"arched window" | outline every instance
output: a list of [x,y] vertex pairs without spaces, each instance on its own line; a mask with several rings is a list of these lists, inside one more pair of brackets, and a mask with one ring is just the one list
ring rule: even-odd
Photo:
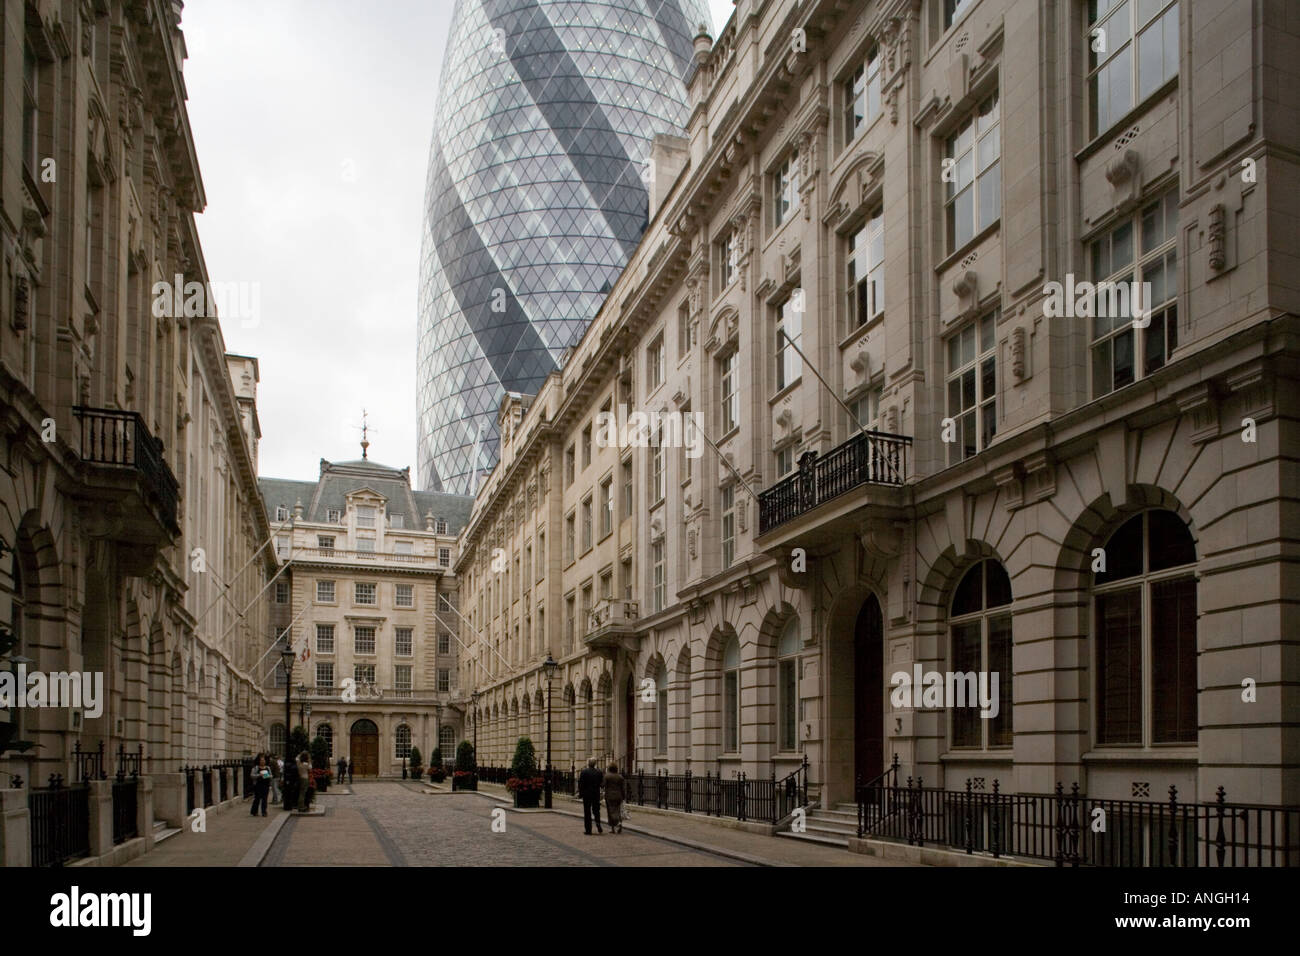
[[450,760],[454,758],[455,744],[455,732],[453,727],[449,725],[442,725],[439,731],[439,745],[444,760]]
[[791,752],[797,750],[797,711],[798,701],[797,686],[799,661],[798,656],[800,643],[797,617],[792,617],[786,624],[779,639],[777,651],[778,661],[778,751]]
[[395,758],[400,759],[409,757],[411,748],[411,728],[405,724],[401,724],[396,728],[395,735]]
[[656,693],[655,697],[656,717],[656,744],[655,753],[660,756],[666,756],[668,752],[669,734],[669,710],[668,687],[666,667],[661,664],[658,670],[655,680]]
[[[952,679],[945,683],[960,692],[965,701],[950,701],[952,744],[954,748],[998,748],[1012,746],[1013,713],[1012,700],[1012,589],[1006,570],[997,559],[985,559],[975,564],[964,574],[954,593],[950,617]],[[989,703],[987,718],[979,700],[984,693]],[[993,701],[995,676],[997,681],[995,706]]]
[[740,656],[738,638],[734,634],[724,646],[723,660],[724,753],[738,753],[740,749]]
[[1137,745],[1197,742],[1195,542],[1183,521],[1171,512],[1153,509],[1130,518],[1110,537],[1100,555],[1094,555],[1094,611],[1097,744],[1102,745]]
[[332,758],[334,754],[333,747],[333,734],[332,725],[327,722],[322,722],[316,726],[316,736],[321,737],[326,743],[328,756]]
[[285,725],[278,723],[273,723],[270,728],[269,743],[271,753],[277,756],[284,755],[286,744],[286,738]]

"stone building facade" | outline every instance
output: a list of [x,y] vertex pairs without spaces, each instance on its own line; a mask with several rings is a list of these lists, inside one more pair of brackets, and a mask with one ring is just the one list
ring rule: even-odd
[[[1212,799],[1221,785],[1231,801],[1300,803],[1293,634],[1297,568],[1286,542],[1296,526],[1297,163],[1300,116],[1280,91],[1295,83],[1297,22],[1281,5],[1175,0],[1103,4],[1014,0],[741,1],[719,37],[697,36],[687,140],[657,142],[650,223],[633,258],[583,338],[535,396],[505,395],[500,408],[501,461],[478,494],[457,564],[468,622],[461,687],[473,689],[481,763],[502,763],[525,732],[543,749],[547,653],[559,661],[551,706],[553,759],[562,766],[597,755],[653,770],[786,775],[806,756],[822,806],[847,801],[898,757],[904,773],[951,790],[998,780],[1003,792],[1041,793],[1077,781],[1089,796]],[[699,413],[705,449],[601,442],[600,413]],[[892,694],[917,670],[998,675],[997,715]],[[1141,282],[1143,310],[1082,296],[1081,282]]]
[[[193,218],[206,203],[186,114],[179,2],[72,3],[5,3],[0,41],[4,101],[0,185],[0,527],[0,621],[18,637],[7,670],[22,658],[28,670],[102,673],[105,698],[98,714],[84,707],[0,710],[5,739],[35,745],[0,753],[0,772],[41,787],[53,773],[74,780],[73,749],[105,753],[102,770],[114,774],[119,750],[142,754],[160,816],[176,817],[179,767],[250,753],[263,743],[262,687],[252,671],[268,629],[266,604],[255,599],[275,564],[255,482],[257,360],[226,355]],[[154,285],[200,288],[197,315],[158,299]]]
[[[413,744],[426,762],[437,745],[448,762],[463,735],[463,707],[455,703],[459,686],[457,667],[461,637],[457,581],[451,571],[457,535],[466,522],[471,498],[411,489],[409,469],[395,469],[364,459],[336,464],[322,459],[317,482],[262,478],[259,482],[273,528],[279,569],[268,593],[271,608],[270,627],[259,671],[268,700],[264,724],[273,753],[284,753],[286,683],[291,682],[289,729],[301,725],[327,740],[333,760],[348,756],[357,776],[399,775]],[[287,675],[280,656],[287,647],[295,653],[292,672]]]

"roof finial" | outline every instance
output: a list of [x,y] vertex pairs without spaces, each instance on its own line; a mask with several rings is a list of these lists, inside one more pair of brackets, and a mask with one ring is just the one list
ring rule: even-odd
[[368,432],[367,413],[363,407],[362,441],[360,442],[363,454],[363,460],[367,460],[369,443],[367,436]]

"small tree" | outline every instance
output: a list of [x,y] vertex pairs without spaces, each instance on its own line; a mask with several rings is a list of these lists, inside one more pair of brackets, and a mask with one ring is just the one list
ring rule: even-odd
[[313,769],[329,770],[329,760],[328,745],[323,737],[318,735],[311,742],[310,748],[311,762]]
[[289,740],[289,747],[290,753],[295,761],[299,754],[310,750],[310,740],[306,731],[300,724],[292,730]]
[[476,772],[477,768],[475,750],[473,745],[469,740],[464,740],[458,745],[454,770],[472,773]]
[[442,769],[444,761],[440,747],[436,745],[430,756],[429,767],[434,768]]
[[529,779],[537,776],[537,765],[535,749],[530,737],[522,737],[518,740],[511,767],[511,776],[521,779]]

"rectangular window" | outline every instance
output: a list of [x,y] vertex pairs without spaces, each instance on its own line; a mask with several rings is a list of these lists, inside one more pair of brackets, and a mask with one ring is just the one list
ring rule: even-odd
[[316,599],[317,603],[335,603],[335,582],[331,580],[318,580],[316,590]]
[[1153,711],[1152,739],[1154,743],[1197,743],[1198,735],[1196,641],[1196,582],[1194,577],[1175,578],[1151,583],[1151,662],[1153,687],[1161,689],[1162,697]]
[[779,661],[778,685],[779,691],[779,750],[783,752],[793,752],[797,750],[797,672],[798,662],[797,658],[790,658]]
[[449,612],[453,609],[451,601],[447,594],[443,593],[439,593],[438,598],[438,610],[441,612]]
[[602,481],[599,487],[599,534],[602,539],[612,532],[614,507],[613,496],[613,481],[612,477]]
[[877,388],[866,391],[848,402],[851,415],[848,425],[848,429],[850,433],[860,430],[879,431],[879,412],[883,389]]
[[404,529],[404,515],[400,513],[389,513],[389,527],[393,529]]
[[341,523],[341,513],[339,510],[331,509],[327,509],[327,523]]
[[571,512],[565,517],[564,560],[566,565],[570,563],[574,560],[575,556],[576,532],[575,527],[575,514]]
[[[981,668],[981,622],[977,620],[953,626],[951,668],[955,673],[979,672]],[[983,743],[979,708],[970,706],[967,700],[966,706],[952,707],[952,746],[957,747],[981,747]]]
[[581,436],[582,460],[582,467],[584,470],[591,465],[592,457],[592,427],[589,423],[583,430]]
[[720,400],[722,420],[721,432],[724,436],[739,426],[740,404],[739,381],[739,350],[734,350],[720,360]]
[[1134,589],[1108,593],[1096,596],[1096,660],[1098,693],[1097,708],[1097,738],[1099,744],[1142,744],[1142,654],[1141,589]]
[[734,563],[735,555],[735,485],[728,485],[721,490],[721,510],[722,568],[727,569]]
[[24,44],[23,69],[23,106],[22,149],[21,159],[33,180],[37,179],[40,169],[38,153],[39,90],[38,73],[38,60],[34,51],[30,45]]
[[412,669],[410,665],[395,665],[394,670],[394,686],[399,696],[409,696],[412,688]]
[[625,600],[632,600],[634,589],[633,566],[632,559],[628,558],[621,562],[621,566],[622,580]]
[[365,557],[372,556],[375,551],[375,539],[367,537],[360,537],[357,541],[357,547],[358,557]]
[[569,487],[574,481],[576,465],[576,451],[574,445],[570,445],[565,451],[564,464],[564,488]]
[[725,732],[724,753],[737,753],[739,749],[739,670],[728,670],[724,676],[724,702]]
[[1175,187],[1163,194],[1089,244],[1091,275],[1093,283],[1091,351],[1093,398],[1104,396],[1164,367],[1178,343],[1178,259],[1177,255],[1178,191]]
[[438,557],[439,565],[443,567],[449,567],[450,563],[450,548],[438,548]]
[[397,584],[395,587],[395,607],[414,607],[414,587],[410,584]]
[[866,59],[843,85],[844,105],[844,143],[849,145],[880,113],[881,77],[880,72],[881,60],[878,48],[872,47]]
[[666,604],[666,585],[665,550],[663,541],[660,539],[652,544],[651,550],[652,578],[652,608],[654,612],[662,611]]
[[281,506],[277,506],[276,511],[276,522],[282,522],[288,519],[289,515],[287,507]]
[[790,445],[775,452],[776,470],[777,479],[785,477],[792,473],[794,468],[795,456],[795,445]]
[[282,535],[276,537],[276,554],[278,558],[288,558],[290,549],[288,536]]
[[371,528],[375,527],[375,508],[367,506],[358,506],[356,509],[356,523],[357,527]]
[[438,635],[437,642],[437,653],[443,655],[449,654],[451,639],[449,634],[444,632]]
[[733,228],[717,243],[718,273],[720,280],[719,292],[724,291],[734,282],[738,274],[738,262],[739,230]]
[[661,444],[662,436],[662,429],[657,429],[650,439],[651,445],[649,452],[649,472],[648,481],[652,506],[664,500],[666,496],[666,476],[663,449]]
[[613,572],[610,570],[602,573],[600,579],[600,590],[599,592],[601,600],[611,600],[613,596]]
[[778,391],[783,389],[800,379],[802,371],[802,359],[797,349],[802,349],[801,333],[802,321],[802,294],[788,298],[779,306],[776,327],[776,378]]
[[441,693],[446,693],[450,692],[450,670],[446,668],[439,668],[437,672],[437,691]]
[[289,583],[284,580],[276,580],[275,603],[280,604],[285,604],[289,602]]
[[950,465],[969,458],[988,447],[996,433],[996,327],[997,311],[967,325],[947,339],[947,413],[952,431],[948,455]]
[[366,583],[360,582],[356,582],[354,588],[354,603],[360,605],[376,605],[376,585],[371,582]]
[[797,209],[800,202],[799,183],[799,160],[798,151],[794,150],[787,156],[772,178],[773,193],[772,202],[774,227],[779,226]]
[[446,521],[441,519],[435,520],[435,534],[448,534],[448,525]]
[[331,662],[318,662],[316,665],[316,688],[318,691],[332,689],[334,685],[334,664]]
[[850,318],[851,328],[861,327],[883,313],[883,260],[884,254],[883,209],[878,209],[868,217],[867,221],[848,238],[846,259],[847,281],[847,314]]
[[376,650],[376,629],[372,626],[356,626],[354,630],[354,654],[374,654]]
[[413,545],[412,541],[400,540],[394,542],[393,546],[395,555],[399,555],[408,556],[413,555]]
[[678,361],[687,356],[692,346],[692,342],[689,301],[684,301],[679,305],[677,318],[678,338]]
[[571,594],[565,597],[565,611],[566,615],[565,626],[565,637],[566,641],[565,648],[566,652],[574,649],[575,631],[576,599],[574,595]]
[[373,685],[375,682],[375,664],[354,664],[354,681],[359,685]]
[[1088,4],[1088,31],[1084,39],[1088,50],[1089,135],[1094,138],[1107,130],[1177,74],[1179,69],[1178,6],[1174,0],[1091,0]]
[[647,394],[657,388],[663,383],[665,372],[665,345],[662,331],[646,348],[647,384]]
[[328,552],[332,552],[335,546],[335,540],[334,536],[318,536],[318,548],[323,551]]
[[316,649],[318,653],[333,653],[335,648],[335,625],[318,623],[316,626]]
[[544,532],[539,531],[537,539],[537,580],[540,581],[544,579],[546,575],[546,538]]
[[592,628],[591,617],[593,593],[593,589],[591,584],[585,584],[581,591],[580,614],[579,621],[583,622],[584,633],[589,632]]
[[397,656],[411,656],[413,652],[413,629],[408,627],[399,627],[395,629],[395,640],[394,651]]
[[947,140],[943,165],[948,251],[953,252],[965,245],[977,234],[1000,218],[1001,198],[999,101],[996,92],[979,106],[976,112]]
[[593,500],[588,496],[581,502],[582,528],[582,550],[584,554],[593,547]]
[[633,462],[629,459],[622,463],[622,501],[623,505],[622,514],[624,518],[632,516],[633,510]]

